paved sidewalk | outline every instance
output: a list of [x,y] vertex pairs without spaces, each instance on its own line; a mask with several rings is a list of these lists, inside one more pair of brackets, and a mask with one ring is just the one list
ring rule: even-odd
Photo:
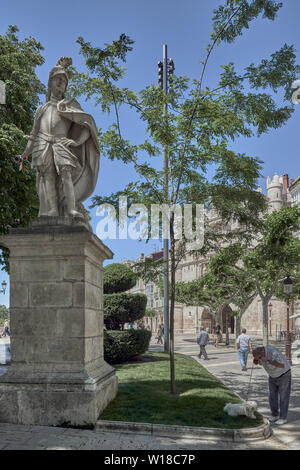
[[144,435],[139,433],[111,432],[102,432],[98,430],[87,430],[64,428],[41,426],[17,425],[0,423],[0,450],[114,450],[133,451],[138,450],[151,451],[155,450],[174,451],[186,451],[190,452],[204,450],[287,450],[287,447],[272,437],[264,441],[258,442],[257,441],[242,443],[225,442],[221,439],[215,441],[209,440],[208,441],[188,438],[174,438]]
[[[268,418],[270,414],[268,399],[268,377],[262,366],[254,366],[251,377],[252,362],[252,354],[248,358],[248,370],[242,373],[238,357],[234,336],[231,336],[229,347],[223,343],[217,348],[211,343],[206,347],[209,359],[210,360],[198,359],[199,348],[194,338],[190,335],[181,335],[176,342],[176,352],[187,354],[193,357],[224,383],[229,388],[246,400],[249,389],[248,400],[255,400],[258,404],[258,411],[264,416]],[[271,425],[275,438],[292,450],[300,450],[300,366],[296,365],[292,367],[292,390],[287,424],[281,426]],[[276,347],[284,352],[284,342],[277,343],[271,339],[269,344]],[[256,346],[262,345],[262,340],[254,337],[253,342]],[[154,344],[152,348],[157,348]]]
[[[226,442],[222,439],[210,440],[156,436],[138,433],[116,432],[103,432],[99,429],[93,430],[88,430],[39,426],[19,425],[0,423],[0,450],[121,450],[128,451],[143,450],[147,451],[160,450],[170,451],[174,450],[190,452],[204,450],[285,450],[296,448],[295,437],[296,429],[285,428],[287,432],[285,437],[276,432],[275,435],[266,440],[259,441],[235,442]],[[208,349],[211,360],[205,364],[209,370],[225,381],[227,385],[242,394],[247,384],[248,371],[242,376],[235,365],[237,356],[235,352],[222,346],[218,351],[212,345]],[[176,339],[176,351],[195,356],[199,350],[193,338],[184,336]],[[263,390],[265,377],[258,371],[251,397],[255,399],[255,393],[259,393],[259,386]],[[258,410],[268,409],[264,400],[265,396],[262,392]],[[8,366],[0,366],[0,375],[6,372]],[[152,341],[151,349],[163,349]],[[299,409],[294,408],[295,418],[299,417]],[[291,424],[296,423],[296,418]]]
[[9,363],[11,359],[10,354],[10,337],[6,336],[7,337],[1,337],[0,335],[0,365]]

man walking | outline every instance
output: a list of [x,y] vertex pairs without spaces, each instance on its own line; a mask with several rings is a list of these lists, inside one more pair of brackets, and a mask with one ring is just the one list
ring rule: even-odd
[[250,337],[246,334],[246,330],[244,327],[241,331],[241,333],[238,337],[236,341],[238,353],[239,358],[242,369],[242,371],[246,371],[247,369],[247,360],[249,352],[249,351],[252,352],[252,346]]
[[203,355],[205,360],[209,360],[208,359],[207,353],[205,347],[206,345],[209,341],[209,336],[207,332],[205,331],[203,326],[201,326],[200,329],[200,331],[197,336],[197,343],[199,344],[200,348],[200,353],[198,356],[200,360],[201,357],[203,353]]
[[287,418],[291,387],[291,369],[289,363],[281,352],[273,346],[264,346],[253,349],[254,363],[262,365],[268,374],[269,376],[269,402],[271,411],[271,415],[269,419],[270,423],[275,423],[279,425],[287,423]]

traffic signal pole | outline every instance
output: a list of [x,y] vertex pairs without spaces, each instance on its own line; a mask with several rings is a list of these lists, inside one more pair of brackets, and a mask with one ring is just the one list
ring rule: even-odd
[[[164,351],[168,353],[170,348],[169,343],[170,338],[169,317],[169,238],[164,238],[163,246],[164,250],[163,260],[164,258]],[[167,45],[163,45],[163,61],[158,62],[158,81],[159,85],[167,96],[168,93],[168,86],[169,80],[175,69],[173,60],[167,58]],[[169,175],[168,177],[169,165],[168,148],[166,144],[164,147],[164,161],[163,165],[164,175],[164,197],[165,203],[169,202]],[[165,117],[167,117],[168,111],[167,103],[164,104],[164,111]]]
[[[164,351],[168,353],[169,351],[169,238],[165,238],[163,245],[164,249],[163,253],[164,261]],[[164,188],[165,202],[168,203],[169,193],[169,188],[168,165],[169,167],[168,151],[167,144],[164,147]],[[163,90],[166,95],[168,92],[168,66],[167,49],[167,45],[163,45]],[[167,103],[165,103],[164,108],[165,117],[168,112]]]

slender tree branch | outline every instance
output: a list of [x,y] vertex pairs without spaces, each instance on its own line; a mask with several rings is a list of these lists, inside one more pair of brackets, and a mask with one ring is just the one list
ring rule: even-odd
[[[202,71],[198,85],[196,91],[196,95],[200,94],[205,70],[210,56],[217,42],[227,27],[231,22],[234,17],[239,11],[242,7],[240,5],[234,12],[217,35],[215,39],[209,49],[203,66]],[[181,152],[180,160],[181,160],[180,170],[177,187],[175,195],[175,200],[172,202],[176,203],[177,198],[181,182],[182,175],[183,169],[183,165],[187,144],[190,137],[190,131],[192,123],[198,107],[198,103],[196,103],[189,120],[187,133],[183,148]]]
[[[114,104],[115,111],[116,115],[118,132],[120,142],[123,146],[122,142],[122,137],[121,133],[119,115],[116,101],[112,86],[110,81],[108,81],[109,83]],[[157,190],[152,184],[148,177],[145,175],[143,175],[146,180],[152,189],[156,194],[159,200],[162,201],[160,194]],[[136,167],[139,168],[142,166],[137,163],[137,158],[133,156],[133,161]],[[128,153],[124,147],[123,147],[123,151],[128,154]]]

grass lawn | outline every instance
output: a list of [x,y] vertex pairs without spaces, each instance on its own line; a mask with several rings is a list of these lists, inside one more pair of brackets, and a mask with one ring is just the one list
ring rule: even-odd
[[170,375],[169,356],[161,352],[149,352],[143,355],[148,362],[115,365],[115,369],[119,380],[119,389],[117,397],[109,404],[100,417],[104,420],[138,422],[216,428],[244,428],[257,426],[263,423],[263,417],[257,412],[255,420],[244,416],[236,417],[230,417],[222,410],[227,402],[240,403],[240,399],[194,359],[185,355],[175,354],[176,395],[170,395]]

